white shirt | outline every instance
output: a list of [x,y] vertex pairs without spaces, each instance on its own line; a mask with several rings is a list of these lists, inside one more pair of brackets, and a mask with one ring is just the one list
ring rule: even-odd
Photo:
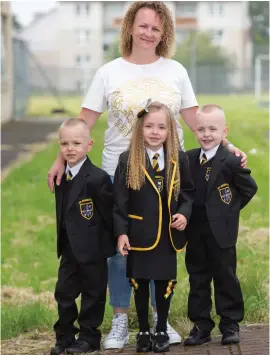
[[199,155],[200,163],[201,163],[203,153],[204,154],[205,154],[207,158],[207,161],[211,159],[215,156],[220,144],[207,151],[205,152],[201,147],[200,157]]
[[179,121],[180,117],[180,110],[198,105],[186,70],[181,64],[173,60],[161,57],[153,63],[144,65],[139,65],[131,63],[122,58],[118,58],[102,66],[97,72],[94,78],[83,102],[82,107],[102,113],[108,108],[108,126],[105,133],[104,142],[104,147],[102,161],[102,168],[110,175],[114,175],[119,156],[122,152],[128,149],[132,128],[137,119],[137,114],[145,105],[146,101],[150,98],[154,101],[158,101],[165,104],[172,110],[177,126],[177,130],[182,148],[184,148],[183,132]]
[[70,173],[71,171],[72,176],[71,180],[77,175],[82,166],[86,159],[86,156],[84,159],[74,166],[72,167],[69,166],[67,162],[65,173],[66,173],[66,176],[70,170]]
[[155,152],[148,148],[146,148],[147,153],[150,160],[151,164],[153,164],[153,158],[156,153],[160,155],[159,156],[158,159],[157,159],[160,170],[163,170],[165,165],[164,160],[164,150],[163,145],[159,150]]

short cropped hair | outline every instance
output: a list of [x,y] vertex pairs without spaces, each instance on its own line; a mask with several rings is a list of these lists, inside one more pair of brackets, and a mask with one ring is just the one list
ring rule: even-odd
[[79,118],[70,118],[66,120],[60,125],[59,132],[62,128],[66,127],[70,127],[81,126],[84,130],[88,132],[89,136],[90,134],[90,129],[87,124],[83,119]]
[[198,108],[197,113],[211,113],[216,111],[220,111],[225,115],[224,111],[222,107],[216,104],[205,104],[207,105],[203,105]]

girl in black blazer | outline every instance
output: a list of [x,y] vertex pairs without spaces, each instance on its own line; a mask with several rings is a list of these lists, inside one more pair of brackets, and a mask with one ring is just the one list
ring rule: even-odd
[[153,343],[153,351],[158,352],[163,352],[169,349],[169,338],[166,332],[166,328],[171,295],[176,284],[177,261],[176,253],[182,251],[186,243],[186,239],[184,231],[191,213],[193,184],[190,176],[188,161],[185,153],[180,150],[174,119],[168,107],[156,102],[149,105],[143,110],[138,113],[138,119],[134,128],[129,150],[121,154],[114,178],[114,232],[118,240],[118,247],[121,254],[127,256],[127,276],[134,288],[135,302],[139,323],[140,332],[137,336],[137,352],[146,352],[152,350],[152,338],[149,330],[148,316],[149,286],[150,279],[155,281],[155,293],[157,305],[158,321]]

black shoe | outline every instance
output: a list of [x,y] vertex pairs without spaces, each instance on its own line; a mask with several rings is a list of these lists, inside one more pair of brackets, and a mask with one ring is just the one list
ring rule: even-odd
[[158,332],[156,333],[155,334],[153,344],[153,351],[157,353],[162,353],[166,351],[169,351],[169,337],[167,333],[168,332]]
[[196,326],[194,326],[186,340],[184,341],[184,345],[187,346],[194,346],[203,344],[211,341],[211,334],[209,331],[201,330]]
[[223,345],[236,344],[240,342],[239,331],[233,329],[229,329],[225,331],[224,332],[222,336],[221,344]]
[[71,354],[69,355],[78,354],[89,353],[94,352],[100,349],[101,348],[94,348],[91,344],[86,341],[82,339],[78,338],[73,345],[65,349],[65,354]]
[[136,348],[136,352],[140,353],[145,352],[150,352],[152,351],[152,347],[151,334],[148,332],[140,332],[139,334],[138,332],[136,339],[137,339]]
[[65,349],[68,347],[72,346],[72,345],[75,341],[75,337],[73,340],[69,342],[65,341],[57,341],[54,347],[52,349],[51,347],[50,355],[58,355],[65,354]]

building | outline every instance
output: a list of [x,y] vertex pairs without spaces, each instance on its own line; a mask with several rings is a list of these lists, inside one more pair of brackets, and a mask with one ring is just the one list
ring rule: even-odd
[[[35,19],[32,24],[21,32],[22,38],[28,42],[30,50],[46,72],[47,76],[59,87],[69,91],[76,91],[85,89],[91,80],[95,71],[105,62],[106,54],[111,44],[117,39],[123,15],[131,2],[125,1],[60,1],[57,8]],[[249,34],[250,24],[247,1],[167,1],[175,19],[176,37],[178,43],[184,40],[191,31],[202,31],[207,32],[211,35],[213,43],[223,48],[226,53],[233,59],[235,67],[242,68],[250,68],[252,59],[252,47]],[[234,77],[235,85],[241,85],[243,79]]]
[[12,16],[9,1],[5,2],[1,2],[1,124],[7,121],[11,120],[13,113],[13,78],[12,55]]

